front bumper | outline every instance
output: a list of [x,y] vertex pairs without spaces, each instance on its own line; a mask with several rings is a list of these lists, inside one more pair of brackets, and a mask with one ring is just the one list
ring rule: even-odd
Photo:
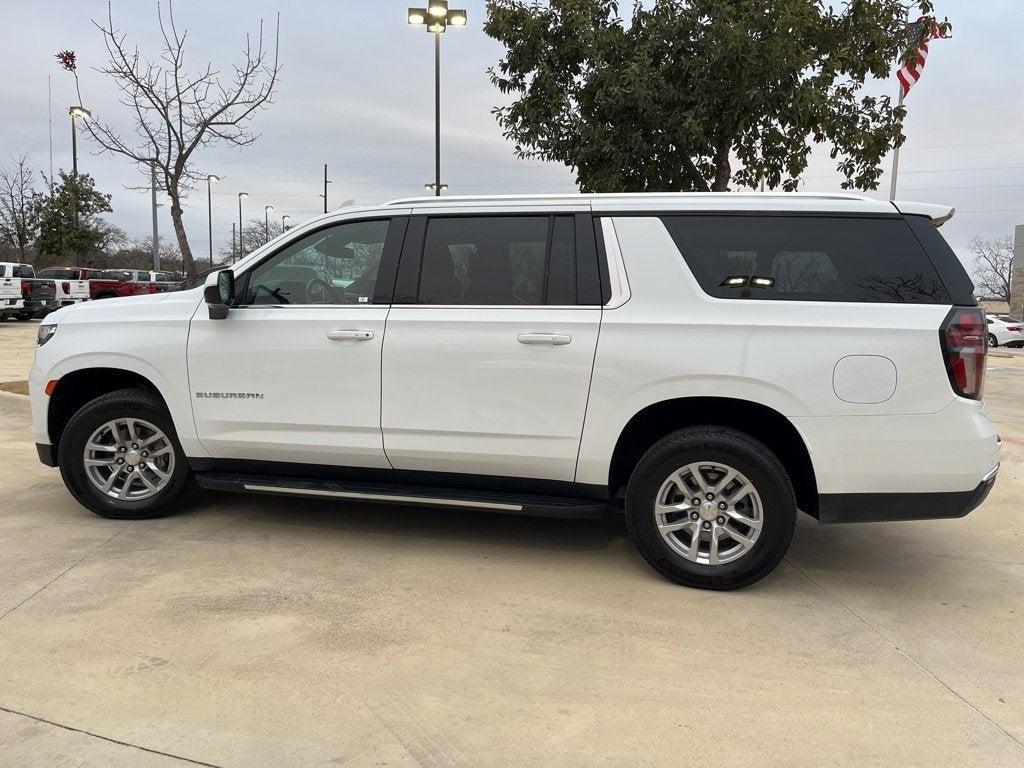
[[915,493],[877,493],[819,494],[818,520],[823,523],[881,522],[957,518],[965,516],[983,503],[994,485],[999,468],[997,464],[983,479],[975,489],[961,492]]

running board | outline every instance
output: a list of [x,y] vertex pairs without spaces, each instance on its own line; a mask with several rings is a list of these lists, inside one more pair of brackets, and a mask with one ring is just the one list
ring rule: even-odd
[[608,514],[607,502],[581,498],[468,490],[461,489],[348,481],[333,481],[222,473],[196,473],[197,484],[204,489],[315,498],[328,498],[351,501],[466,509],[518,515],[569,518],[598,518]]

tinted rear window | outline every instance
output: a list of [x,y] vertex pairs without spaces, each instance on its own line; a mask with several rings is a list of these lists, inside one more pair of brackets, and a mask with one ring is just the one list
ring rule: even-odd
[[13,268],[13,277],[30,279],[35,277],[34,269],[31,266],[19,265],[14,267]]
[[949,294],[915,235],[903,218],[826,217],[709,215],[662,217],[665,225],[704,291],[715,297],[745,299],[944,304],[952,302]]

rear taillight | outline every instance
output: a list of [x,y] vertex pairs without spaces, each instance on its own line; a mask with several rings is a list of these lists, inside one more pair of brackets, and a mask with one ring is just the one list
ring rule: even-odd
[[70,286],[69,282],[66,282],[66,281],[61,283],[62,287],[62,291],[66,294],[70,294]]
[[1024,331],[1024,327],[1016,326],[1008,326],[1006,330],[1010,332],[1014,332],[1018,333]]
[[987,334],[985,316],[979,308],[953,307],[947,315],[939,331],[940,345],[950,383],[955,393],[960,396],[972,399],[982,398],[987,349]]
[[28,282],[23,280],[21,283],[22,294],[23,298],[29,298],[32,293],[32,285]]

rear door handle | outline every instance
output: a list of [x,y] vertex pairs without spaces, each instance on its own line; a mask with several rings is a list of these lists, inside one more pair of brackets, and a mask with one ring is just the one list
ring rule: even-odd
[[374,335],[373,331],[350,329],[329,330],[326,335],[329,340],[336,341],[365,341],[373,339]]
[[519,343],[528,344],[566,345],[572,341],[572,336],[565,334],[528,333],[518,335],[517,339]]

